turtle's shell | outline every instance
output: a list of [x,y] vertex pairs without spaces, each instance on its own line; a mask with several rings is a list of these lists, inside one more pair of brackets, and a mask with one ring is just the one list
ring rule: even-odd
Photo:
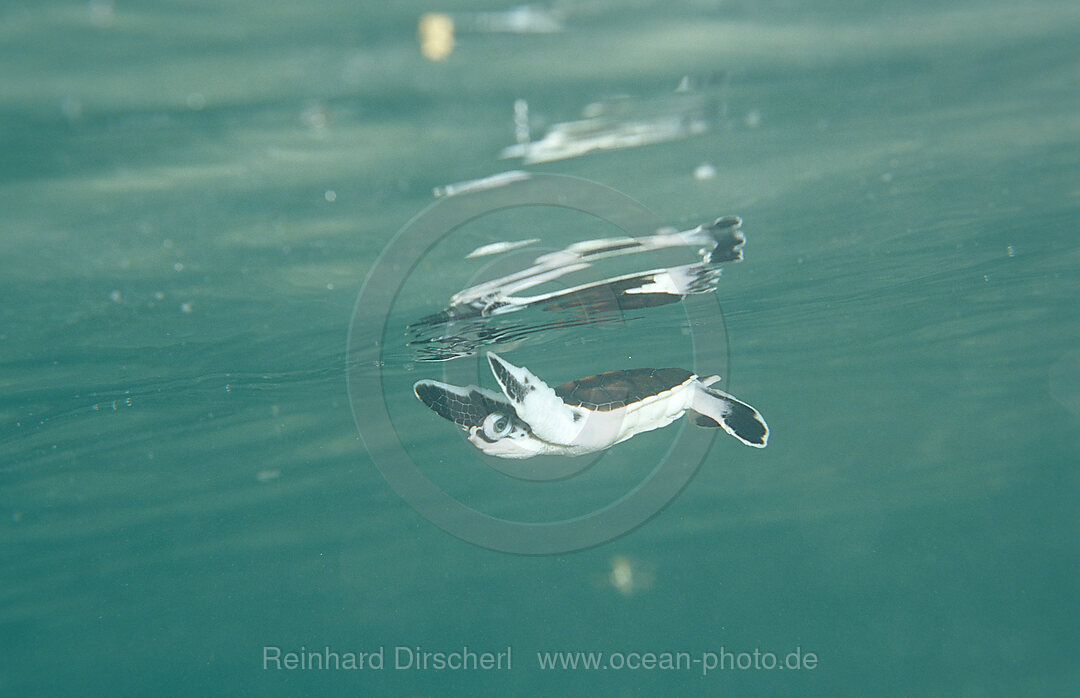
[[553,390],[567,405],[578,406],[595,411],[611,411],[642,400],[683,384],[695,374],[685,370],[674,368],[662,369],[637,369],[612,371],[568,382],[557,387]]

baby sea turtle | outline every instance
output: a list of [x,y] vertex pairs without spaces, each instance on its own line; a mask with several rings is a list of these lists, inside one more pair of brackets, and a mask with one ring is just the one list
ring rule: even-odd
[[720,427],[746,445],[762,448],[767,444],[769,429],[756,409],[711,386],[720,380],[719,375],[701,378],[689,371],[674,368],[618,370],[570,381],[553,389],[526,368],[513,365],[494,353],[487,353],[490,366],[503,394],[475,386],[461,387],[427,379],[416,382],[413,391],[422,402],[440,416],[457,424],[468,433],[468,440],[486,454],[517,459],[546,454],[575,456],[600,451],[647,431],[667,426],[688,411],[693,412],[695,424],[704,427]]

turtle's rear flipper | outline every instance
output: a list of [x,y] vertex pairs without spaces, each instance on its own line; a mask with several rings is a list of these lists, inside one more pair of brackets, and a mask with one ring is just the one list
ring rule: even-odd
[[767,445],[769,430],[764,420],[755,408],[720,390],[700,386],[694,396],[691,409],[698,414],[693,417],[696,424],[703,427],[720,427],[743,443],[752,447],[763,448]]

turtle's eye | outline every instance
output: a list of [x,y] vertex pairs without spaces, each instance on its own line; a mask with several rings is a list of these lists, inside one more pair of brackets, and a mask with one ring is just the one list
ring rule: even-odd
[[488,415],[485,419],[483,425],[483,429],[486,436],[491,439],[503,438],[509,434],[512,428],[512,423],[508,416],[500,413],[495,412]]

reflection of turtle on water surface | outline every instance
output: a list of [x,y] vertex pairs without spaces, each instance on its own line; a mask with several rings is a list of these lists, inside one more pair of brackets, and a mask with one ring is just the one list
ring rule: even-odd
[[461,387],[424,379],[414,385],[415,394],[428,408],[467,431],[469,441],[487,454],[508,458],[526,458],[542,454],[579,455],[603,450],[643,432],[667,426],[688,411],[695,413],[695,423],[703,427],[720,427],[746,445],[762,448],[767,444],[769,429],[760,414],[752,407],[719,390],[709,387],[720,380],[719,376],[701,377],[679,368],[618,370],[571,381],[553,389],[526,368],[515,366],[493,353],[488,354],[490,366],[503,394],[473,386]]

